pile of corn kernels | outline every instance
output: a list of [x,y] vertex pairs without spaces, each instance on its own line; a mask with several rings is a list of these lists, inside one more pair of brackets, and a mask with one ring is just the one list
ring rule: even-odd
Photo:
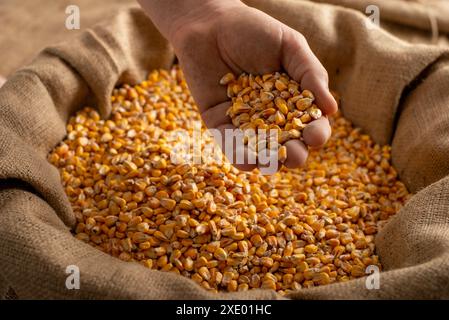
[[153,71],[145,81],[135,87],[127,86],[114,90],[112,98],[112,114],[109,120],[102,120],[92,108],[85,108],[72,117],[67,126],[68,136],[49,156],[49,161],[59,169],[63,185],[77,219],[75,237],[119,259],[138,262],[147,268],[176,273],[189,278],[210,291],[240,291],[255,288],[274,289],[283,295],[296,290],[365,276],[367,265],[381,266],[375,251],[374,237],[384,223],[399,210],[410,196],[390,163],[390,146],[381,147],[339,115],[331,119],[333,134],[326,146],[320,150],[311,150],[305,168],[290,170],[284,169],[270,176],[263,176],[258,171],[240,172],[225,161],[217,164],[174,164],[169,160],[174,141],[168,136],[173,130],[184,129],[191,133],[193,122],[201,119],[179,67],[167,71]]

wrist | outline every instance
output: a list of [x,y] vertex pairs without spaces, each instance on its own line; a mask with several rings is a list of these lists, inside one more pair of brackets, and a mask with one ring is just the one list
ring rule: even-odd
[[138,0],[144,11],[151,19],[163,36],[174,45],[179,33],[184,33],[188,32],[189,27],[195,24],[208,24],[213,23],[214,18],[226,11],[239,6],[245,6],[240,0]]

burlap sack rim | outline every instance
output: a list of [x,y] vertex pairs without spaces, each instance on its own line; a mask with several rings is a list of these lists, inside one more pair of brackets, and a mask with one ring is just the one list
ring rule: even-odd
[[[55,51],[52,51],[50,48],[49,52],[48,50],[45,52],[49,53],[47,52],[52,53],[52,52],[54,53]],[[319,288],[313,288],[315,289],[311,289],[317,291],[322,290]],[[333,286],[337,286],[340,284],[335,284],[337,285],[330,285]],[[313,296],[313,293],[310,294]],[[362,281],[357,281],[360,282]],[[25,71],[24,69],[23,71]],[[342,285],[344,285],[343,283]],[[107,107],[106,108],[107,110]],[[276,296],[277,298],[277,295]]]

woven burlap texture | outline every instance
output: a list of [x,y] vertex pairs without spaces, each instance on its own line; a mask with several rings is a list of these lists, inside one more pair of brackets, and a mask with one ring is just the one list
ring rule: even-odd
[[[0,294],[4,294],[10,285],[20,298],[218,299],[276,299],[281,297],[270,291],[258,290],[228,294],[212,294],[202,289],[190,280],[171,274],[148,270],[138,264],[126,263],[105,254],[73,238],[70,229],[76,221],[61,185],[58,172],[46,159],[47,154],[65,135],[65,124],[69,116],[86,104],[97,107],[105,118],[110,112],[109,95],[116,84],[142,80],[148,70],[156,68],[169,68],[175,59],[171,48],[140,10],[131,8],[64,43],[47,48],[28,66],[14,73],[0,90]],[[449,194],[448,161],[449,103],[447,49],[435,46],[407,43],[378,28],[372,28],[361,13],[337,6],[290,0],[252,0],[248,2],[303,33],[329,72],[332,87],[340,93],[343,113],[381,144],[393,143],[393,161],[407,187],[418,194],[379,232],[376,243],[385,270],[380,276],[380,290],[367,290],[364,279],[298,291],[288,297],[309,299],[324,298],[449,298]],[[67,265],[77,265],[81,272],[81,290],[68,290],[65,285]],[[415,19],[429,19],[424,13]]]

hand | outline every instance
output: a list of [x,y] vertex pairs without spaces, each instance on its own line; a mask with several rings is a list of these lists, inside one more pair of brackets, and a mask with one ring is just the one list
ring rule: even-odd
[[6,79],[0,75],[0,89],[6,81]]
[[[209,0],[204,1],[192,0],[181,0],[190,9],[183,12],[184,6],[171,8],[175,13],[173,19],[167,21],[154,13],[154,0],[140,0],[142,5],[161,31],[172,44],[182,67],[191,92],[200,109],[203,120],[209,128],[216,128],[222,131],[226,128],[234,128],[229,118],[225,114],[230,104],[225,88],[218,83],[221,77],[230,71],[237,75],[243,72],[258,74],[265,74],[283,69],[305,89],[312,91],[316,98],[316,102],[325,115],[329,115],[337,111],[337,105],[328,88],[328,77],[327,72],[312,52],[303,36],[299,33],[259,10],[247,6],[236,0],[219,1]],[[322,117],[306,127],[303,133],[304,142],[308,145],[314,147],[322,146],[330,136],[331,131],[327,117]],[[286,143],[288,155],[285,165],[291,168],[304,164],[308,155],[307,146],[299,140],[291,140]],[[255,167],[247,164],[236,166],[245,170]],[[168,0],[168,2],[178,2],[175,0]]]

